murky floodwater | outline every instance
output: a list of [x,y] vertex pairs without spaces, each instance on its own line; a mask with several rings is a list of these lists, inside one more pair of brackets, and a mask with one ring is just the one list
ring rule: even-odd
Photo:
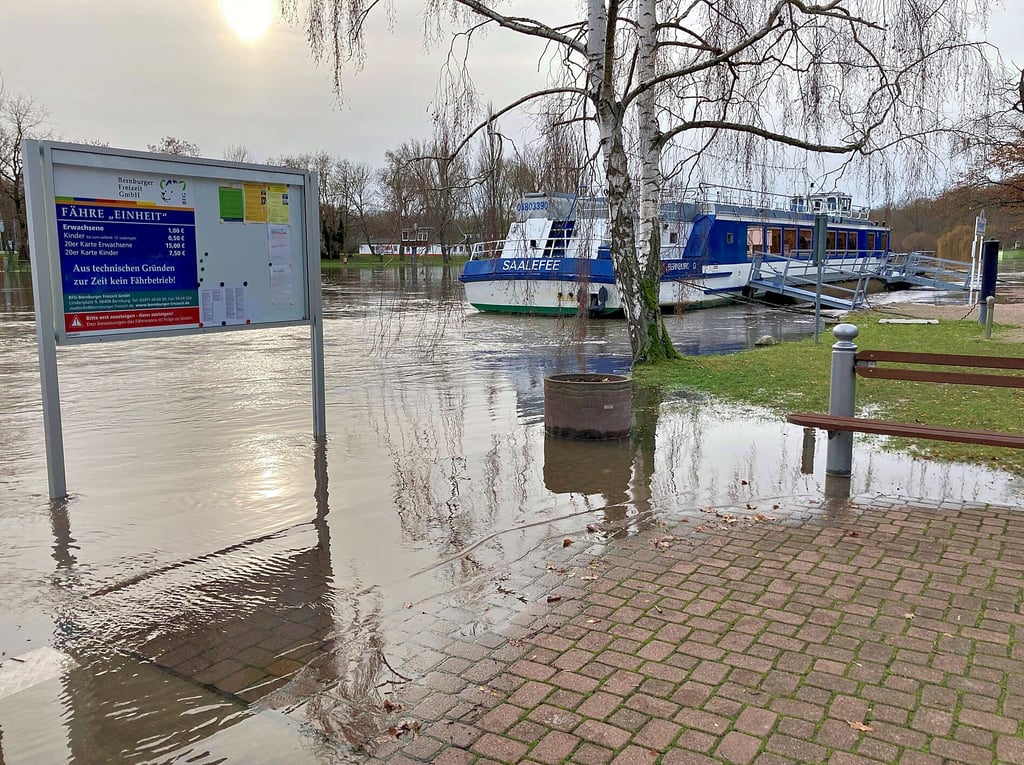
[[[347,761],[348,755],[320,739],[310,741],[294,720],[311,721],[311,700],[326,688],[352,699],[375,696],[374,672],[399,651],[388,631],[412,604],[473,608],[503,572],[545,539],[608,522],[605,534],[622,534],[660,517],[693,514],[710,505],[781,498],[821,494],[823,440],[812,473],[801,472],[802,431],[760,411],[682,395],[661,402],[641,393],[636,400],[637,436],[630,442],[588,445],[544,438],[543,378],[556,372],[628,370],[628,344],[621,321],[588,322],[477,314],[463,303],[456,271],[432,267],[332,274],[324,285],[328,442],[322,451],[312,442],[308,332],[299,328],[61,348],[59,361],[69,501],[48,502],[35,337],[28,276],[0,275],[0,571],[0,763]],[[1010,502],[1022,496],[1017,482],[1000,473],[921,462],[858,447],[853,492]],[[813,332],[809,316],[740,306],[685,314],[666,320],[679,349],[691,354],[743,349],[765,334],[794,339]],[[349,723],[361,724],[356,703]]]

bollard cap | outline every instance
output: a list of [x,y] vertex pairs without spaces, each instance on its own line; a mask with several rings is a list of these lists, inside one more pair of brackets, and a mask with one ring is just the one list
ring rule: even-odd
[[851,341],[857,337],[859,333],[859,330],[857,326],[849,323],[842,323],[835,326],[833,330],[833,335],[840,341]]

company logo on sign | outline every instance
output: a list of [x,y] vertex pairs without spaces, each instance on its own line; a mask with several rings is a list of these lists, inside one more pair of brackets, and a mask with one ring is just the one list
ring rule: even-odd
[[179,202],[183,206],[187,204],[186,181],[175,179],[161,179],[159,183],[160,191],[160,196],[163,201],[168,203]]

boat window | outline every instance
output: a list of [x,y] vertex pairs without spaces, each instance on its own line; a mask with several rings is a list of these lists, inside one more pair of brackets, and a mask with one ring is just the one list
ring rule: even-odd
[[848,213],[851,209],[851,198],[847,197],[843,197],[840,201],[841,205],[841,210]]
[[810,250],[812,247],[812,238],[813,234],[812,229],[802,228],[798,232],[799,245],[799,249],[804,250]]
[[786,228],[784,231],[784,235],[785,253],[788,255],[796,250],[797,233],[796,229],[790,228]]
[[672,231],[669,235],[669,244],[673,245],[678,244],[678,232]]
[[826,251],[834,251],[836,248],[836,232],[832,230],[827,232],[826,245]]
[[727,234],[726,232],[726,243],[729,244],[733,244],[734,242],[734,235],[732,232],[728,232]]
[[782,232],[781,228],[767,228],[767,251],[772,254],[781,254],[782,250]]
[[836,250],[847,250],[847,232],[843,231],[839,231],[837,234],[837,241]]
[[876,248],[876,236],[875,232],[867,232],[867,249],[873,252]]
[[850,231],[848,234],[848,250],[858,250],[858,232],[854,231]]
[[887,252],[889,248],[889,234],[884,232],[881,236],[881,243],[880,248],[883,252]]
[[747,245],[748,257],[752,258],[755,252],[759,252],[763,251],[763,228],[750,226],[747,230]]

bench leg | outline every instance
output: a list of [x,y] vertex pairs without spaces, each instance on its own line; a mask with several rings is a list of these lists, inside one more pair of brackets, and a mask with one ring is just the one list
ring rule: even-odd
[[[843,323],[836,326],[832,332],[838,341],[832,346],[829,414],[849,417],[854,415],[855,373],[855,358],[858,347],[852,342],[860,332],[855,325]],[[851,476],[852,468],[853,432],[829,431],[826,458],[826,475],[839,476]]]

